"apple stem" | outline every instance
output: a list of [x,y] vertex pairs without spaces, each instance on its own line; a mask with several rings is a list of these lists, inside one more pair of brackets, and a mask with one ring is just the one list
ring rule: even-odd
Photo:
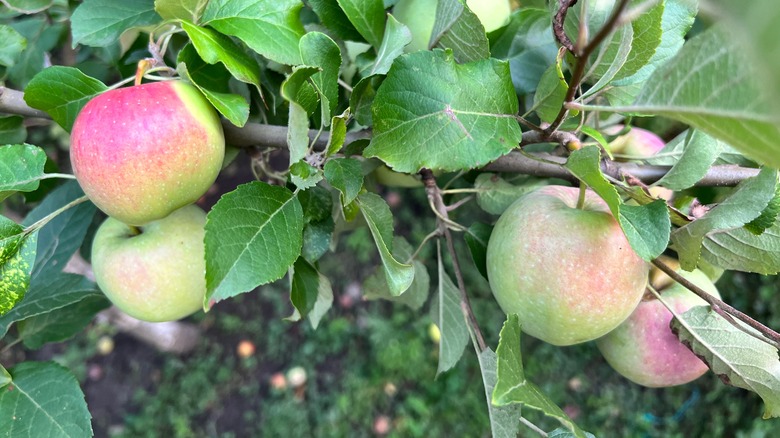
[[49,214],[36,222],[24,229],[24,233],[28,235],[32,234],[40,229],[57,216],[67,210],[90,199],[86,195],[78,198],[68,203],[62,207]]
[[579,189],[579,194],[577,204],[577,209],[584,209],[586,196],[587,189],[587,185],[583,183],[580,183]]
[[734,318],[738,319],[761,334],[762,336],[761,340],[779,349],[780,349],[780,334],[756,320],[721,300],[711,295],[680,275],[674,269],[658,259],[654,259],[651,263],[668,275],[674,280],[698,296],[710,305],[714,311],[720,315],[730,323],[739,329],[749,334],[753,334],[742,325],[736,322]]

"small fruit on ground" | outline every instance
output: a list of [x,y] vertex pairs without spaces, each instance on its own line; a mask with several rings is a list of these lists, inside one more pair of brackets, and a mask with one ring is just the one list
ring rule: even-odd
[[[691,382],[705,373],[709,368],[674,336],[669,326],[673,315],[661,302],[654,297],[640,303],[628,319],[614,330],[596,341],[598,347],[605,359],[617,372],[635,383],[649,387],[667,387]],[[661,292],[661,296],[679,315],[693,307],[706,304],[706,302],[677,282]],[[691,272],[678,271],[681,275],[713,296],[720,297],[716,287],[702,271],[695,270]]]
[[92,201],[108,215],[131,225],[141,225],[164,217],[177,209],[194,202],[207,191],[218,175],[224,158],[224,137],[219,119],[214,109],[195,87],[180,81],[166,81],[110,90],[99,95],[87,103],[76,119],[71,135],[71,163],[78,182]]
[[92,262],[97,284],[109,299],[121,310],[138,319],[151,322],[158,322],[176,320],[187,316],[202,308],[206,291],[205,274],[205,251],[203,242],[206,215],[198,206],[190,205],[176,211],[164,218],[140,227],[130,226],[110,217],[100,226],[95,236],[92,248]]
[[586,193],[583,209],[577,208],[579,188],[547,186],[519,198],[502,214],[495,226],[487,246],[487,266],[489,282],[494,295],[504,312],[518,314],[524,332],[554,345],[570,345],[595,339],[611,331],[629,316],[642,297],[647,280],[648,266],[631,248],[623,232],[604,201],[589,189]]

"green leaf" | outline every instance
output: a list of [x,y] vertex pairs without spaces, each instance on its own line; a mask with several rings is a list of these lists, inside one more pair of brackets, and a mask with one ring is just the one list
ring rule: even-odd
[[290,166],[290,180],[299,190],[306,190],[313,187],[323,179],[323,173],[319,168],[314,167],[302,160],[295,163]]
[[173,20],[177,19],[186,21],[197,24],[209,0],[154,0],[154,6],[155,10],[164,20]]
[[385,22],[386,18],[385,7],[382,0],[337,0],[339,5],[349,20],[362,37],[370,44],[375,47],[380,47],[385,29]]
[[507,181],[497,174],[491,173],[482,173],[476,177],[474,184],[474,188],[478,190],[476,199],[479,206],[485,211],[491,214],[498,215],[502,214],[512,203],[525,194],[537,188],[547,184],[547,180],[523,177],[518,186]]
[[57,310],[23,320],[18,323],[19,338],[23,340],[25,347],[29,349],[37,349],[47,343],[54,342],[60,342],[68,339],[80,332],[92,321],[97,313],[109,307],[111,303],[105,297],[94,295],[86,298],[76,303]]
[[28,192],[36,190],[39,186],[40,180],[45,178],[44,167],[47,158],[45,153],[41,148],[26,144],[0,146],[0,201],[6,198],[16,192]]
[[545,10],[526,8],[522,8],[511,15],[508,25],[490,34],[492,57],[507,60],[510,65],[512,80],[518,94],[528,94],[534,91],[539,83],[542,76],[549,66],[555,63],[558,51],[558,46],[551,31],[551,14]]
[[365,77],[376,75],[384,75],[389,71],[396,58],[403,54],[405,46],[409,44],[412,40],[412,36],[409,28],[395,19],[392,15],[388,15],[386,26],[381,44],[377,50],[376,60],[361,73]]
[[86,75],[76,68],[69,67],[53,66],[38,73],[28,84],[24,96],[26,103],[32,107],[46,112],[67,131],[71,130],[76,117],[86,103],[94,97],[108,89],[102,82]]
[[5,336],[11,325],[15,322],[46,313],[77,303],[89,297],[100,297],[104,296],[93,283],[81,276],[72,274],[60,274],[56,275],[37,276],[32,279],[29,290],[22,301],[7,314],[0,316],[0,337]]
[[303,258],[299,257],[290,270],[290,299],[296,311],[295,318],[306,317],[313,308],[319,294],[320,284],[320,275],[315,268],[307,261]]
[[499,407],[494,405],[491,401],[491,396],[494,390],[497,380],[497,369],[498,359],[496,355],[490,348],[487,348],[478,354],[478,358],[480,366],[483,383],[485,391],[491,425],[492,437],[497,438],[515,438],[518,436],[521,416],[521,410],[519,405],[510,405]]
[[739,39],[723,26],[717,25],[688,40],[678,55],[663,67],[656,70],[646,82],[641,93],[632,105],[616,107],[582,106],[586,109],[625,112],[635,114],[659,115],[680,121],[724,141],[753,159],[776,168],[780,167],[780,144],[774,140],[780,136],[780,115],[774,111],[759,80],[760,76],[746,51],[738,45]]
[[760,235],[775,224],[780,213],[780,184],[778,184],[775,189],[775,194],[767,206],[757,218],[744,225],[744,228],[755,235]]
[[351,23],[344,12],[338,4],[337,0],[309,0],[308,3],[319,18],[323,25],[328,29],[334,32],[340,39],[344,40],[360,42],[365,42],[365,40]]
[[2,3],[6,5],[9,9],[26,14],[34,14],[45,10],[52,6],[55,0],[2,0]]
[[327,145],[325,149],[325,156],[326,158],[338,152],[343,146],[346,139],[347,128],[347,124],[350,114],[349,108],[340,115],[333,117],[331,123],[330,134]]
[[364,126],[369,126],[373,125],[371,110],[376,94],[376,90],[383,81],[383,77],[379,76],[371,76],[363,78],[356,84],[350,97],[350,108],[357,122]]
[[[645,11],[631,23],[633,38],[631,44],[631,49],[629,55],[619,73],[613,78],[618,80],[635,74],[650,62],[661,43],[664,29],[662,25],[666,3],[666,0],[661,0],[649,9]],[[638,6],[642,4],[642,0],[634,0],[630,6]]]
[[335,112],[338,103],[339,91],[338,81],[341,64],[341,52],[337,44],[328,36],[320,32],[309,32],[301,38],[300,44],[301,57],[305,65],[317,67],[321,70],[311,76],[311,80],[320,97],[321,104],[322,122],[323,126],[329,126],[332,116]]
[[[82,244],[96,212],[96,207],[90,202],[84,202],[68,209],[52,219],[37,232],[37,256],[32,273],[34,286],[35,280],[60,273],[70,258]],[[70,181],[54,190],[34,209],[30,212],[23,222],[23,226],[29,226],[40,220],[74,200],[84,195],[82,190],[76,181]]]
[[121,1],[111,0],[84,0],[74,11],[70,18],[72,35],[72,47],[75,48],[79,44],[98,47],[104,47],[117,41],[123,32],[131,28],[155,24],[161,21],[161,17],[154,10],[154,0]]
[[302,246],[303,212],[298,198],[285,188],[257,181],[239,186],[236,190],[222,196],[209,213],[205,230],[207,302],[216,302],[251,290],[258,286],[281,278],[300,255]]
[[241,81],[255,86],[258,92],[262,93],[260,86],[260,68],[256,60],[243,51],[244,50],[230,38],[211,29],[197,26],[187,21],[181,21],[182,28],[187,34],[201,59],[210,64],[221,63],[225,66],[232,76]]
[[30,283],[32,270],[36,255],[36,234],[28,235],[23,232],[23,228],[8,218],[0,215],[0,315],[8,314],[22,299],[28,291]]
[[572,153],[566,163],[566,167],[574,175],[600,196],[608,205],[613,215],[618,221],[634,251],[643,259],[649,261],[661,254],[666,248],[669,240],[671,223],[666,204],[662,199],[649,204],[637,206],[623,204],[615,188],[609,183],[601,172],[600,165],[600,152],[597,146],[588,146]]
[[357,196],[363,185],[363,179],[362,166],[359,160],[351,158],[335,158],[326,162],[324,169],[325,178],[332,186],[341,192],[343,206],[351,203]]
[[452,171],[479,167],[507,153],[518,145],[522,134],[516,119],[519,104],[512,86],[507,63],[493,59],[484,60],[466,64],[456,64],[451,52],[435,50],[405,54],[397,59],[378,91],[372,107],[374,124],[372,141],[364,152],[364,156],[380,158],[397,171],[416,174],[422,167]]
[[626,26],[622,26],[615,30],[611,35],[608,40],[603,43],[596,57],[598,63],[590,67],[588,76],[584,80],[594,84],[583,94],[583,98],[591,95],[602,89],[610,83],[624,67],[632,49],[633,28]]
[[0,25],[0,41],[3,41],[3,45],[0,48],[0,65],[7,67],[11,67],[15,65],[23,50],[25,50],[27,46],[27,40],[19,33],[11,27],[6,25]]
[[0,429],[8,436],[49,437],[85,437],[92,436],[91,417],[83,394],[76,378],[69,370],[54,362],[22,362],[9,370],[13,380],[11,384],[0,391],[0,411],[5,414],[0,416]]
[[773,198],[778,179],[777,171],[769,168],[763,168],[757,176],[743,181],[739,184],[733,194],[718,204],[702,216],[689,224],[678,229],[670,236],[676,248],[682,268],[689,271],[694,269],[700,257],[703,243],[705,238],[713,233],[741,227],[759,216]]
[[[564,428],[557,428],[549,433],[547,436],[549,438],[573,438],[577,436],[574,433]],[[585,437],[590,438],[596,438],[594,434],[587,432],[583,432],[585,433]]]
[[439,344],[439,359],[437,371],[437,376],[447,371],[456,365],[469,341],[469,333],[467,323],[460,304],[461,294],[458,288],[453,284],[443,266],[441,254],[439,251],[438,264],[438,277],[439,281],[437,289],[436,322],[442,335]]
[[31,78],[45,68],[49,68],[49,52],[55,49],[60,41],[65,28],[64,23],[53,23],[41,16],[35,16],[25,19],[19,19],[9,25],[27,39],[27,48],[21,54],[14,66],[8,69],[8,78],[18,87],[22,89],[26,87]]
[[504,406],[512,404],[517,404],[540,411],[546,415],[558,421],[578,437],[585,437],[584,433],[574,423],[549,397],[542,392],[538,386],[527,380],[522,363],[522,355],[520,347],[521,333],[519,318],[517,314],[509,314],[500,333],[499,345],[497,349],[498,362],[497,369],[497,380],[492,395],[492,403],[497,406]]
[[333,204],[330,191],[324,188],[317,186],[305,191],[298,192],[297,196],[302,207],[304,220],[308,223],[321,221],[332,217],[332,212]]
[[11,376],[5,368],[1,365],[0,366],[0,389],[4,388],[6,386],[10,383],[12,382],[12,380]]
[[393,220],[391,211],[383,199],[374,193],[366,193],[357,197],[357,202],[366,220],[380,254],[391,295],[398,296],[405,292],[410,286],[414,279],[414,266],[399,262],[393,255]]
[[[367,300],[372,300],[381,299],[408,306],[414,310],[419,310],[426,302],[429,294],[430,282],[430,277],[424,264],[420,261],[415,259],[411,263],[414,268],[414,280],[408,289],[400,295],[394,296],[391,292],[387,280],[387,278],[382,269],[378,269],[367,278],[363,286],[363,297]],[[404,261],[408,260],[414,252],[414,248],[403,237],[395,237],[393,247],[394,251],[393,254],[396,259]]]
[[562,108],[568,89],[568,85],[564,77],[560,60],[548,68],[541,77],[534,95],[533,107],[541,120],[548,123],[552,123],[555,119]]
[[299,16],[303,3],[299,0],[210,0],[202,17],[202,24],[208,24],[221,33],[237,37],[253,50],[269,59],[283,64],[296,65],[301,63],[299,47],[299,41],[305,32]]
[[493,227],[489,225],[480,222],[476,222],[464,233],[464,237],[475,265],[483,277],[487,279],[487,273],[486,260],[487,246]]
[[24,124],[24,118],[20,116],[5,116],[0,118],[0,147],[4,144],[8,144],[23,143],[27,137],[27,130]]
[[674,141],[682,141],[682,154],[672,168],[655,184],[677,191],[686,189],[693,186],[696,182],[703,178],[718,158],[724,146],[722,142],[700,131],[694,130],[679,135]]
[[302,256],[311,263],[314,263],[322,257],[330,248],[335,225],[333,220],[329,215],[324,219],[310,222],[305,225],[303,236]]
[[[244,126],[248,119],[249,113],[249,106],[244,97],[229,92],[227,85],[228,72],[222,65],[209,65],[198,56],[193,46],[189,45],[179,52],[177,70],[179,75],[195,85],[206,98],[217,110],[221,114],[227,118],[230,122],[239,127]],[[217,77],[223,80],[217,83]]]
[[316,95],[308,81],[313,75],[320,71],[318,67],[308,66],[294,67],[292,72],[281,85],[281,94],[290,104],[288,119],[287,141],[291,165],[303,159],[309,148],[309,139],[308,135],[309,123],[309,115],[312,104],[316,104]]
[[483,25],[477,16],[461,0],[439,0],[436,10],[436,14],[430,42],[436,47],[444,49],[451,49],[456,60],[460,63],[472,62],[490,57],[489,43]]
[[680,340],[700,358],[705,361],[712,371],[719,376],[724,383],[757,393],[765,403],[764,419],[780,417],[780,362],[777,349],[770,345],[757,339],[730,323],[706,306],[695,306],[679,317],[672,320],[671,327]]

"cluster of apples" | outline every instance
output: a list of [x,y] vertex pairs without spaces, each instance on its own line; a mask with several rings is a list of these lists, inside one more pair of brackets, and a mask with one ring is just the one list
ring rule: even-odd
[[[680,314],[695,306],[707,305],[703,300],[655,268],[651,269],[633,250],[605,202],[589,189],[580,205],[580,191],[576,187],[546,186],[520,198],[506,210],[497,222],[488,244],[487,259],[489,282],[495,298],[505,312],[518,314],[525,333],[555,345],[564,346],[594,340],[606,361],[620,374],[634,382],[647,387],[665,387],[688,383],[706,372],[708,367],[676,338],[669,327],[673,315],[664,304],[646,291],[648,280],[667,304]],[[635,128],[629,134],[617,138],[610,146],[640,156],[650,156],[663,148],[664,142],[651,132]],[[680,274],[713,296],[720,297],[711,279],[701,271],[686,272],[677,270]]]
[[212,106],[194,86],[180,81],[164,81],[106,91],[89,101],[78,115],[71,133],[71,164],[79,184],[93,203],[109,216],[96,232],[92,248],[92,263],[97,285],[119,309],[136,318],[152,322],[170,321],[185,317],[202,308],[206,290],[204,237],[205,213],[193,203],[204,194],[216,179],[224,158],[224,136],[218,115]]

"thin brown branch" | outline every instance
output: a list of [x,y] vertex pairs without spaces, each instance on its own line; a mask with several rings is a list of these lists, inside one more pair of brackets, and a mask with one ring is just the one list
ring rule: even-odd
[[559,7],[554,16],[552,23],[554,36],[559,43],[575,56],[577,56],[576,51],[572,42],[566,34],[564,28],[565,19],[569,9],[576,4],[577,0],[559,0]]
[[[461,296],[461,309],[471,328],[476,340],[479,352],[483,352],[487,347],[485,340],[472,309],[469,298],[466,291],[465,283],[455,248],[451,232],[445,223],[439,219],[439,227],[445,238],[448,251],[450,255],[455,273],[458,286]],[[440,218],[448,219],[448,211],[443,199],[439,188],[432,172],[427,169],[422,169],[420,173],[423,179],[428,197],[431,202],[436,209]]]
[[46,118],[51,118],[44,112],[30,107],[24,100],[24,92],[18,91],[0,85],[0,113],[13,114],[27,117]]
[[780,334],[744,313],[721,300],[709,294],[679,274],[675,270],[658,259],[654,259],[652,263],[671,278],[685,287],[709,304],[715,312],[722,316],[733,325],[746,333],[751,334],[740,324],[734,322],[733,317],[744,323],[759,333],[764,337],[764,341],[772,345],[776,348],[780,349]]

